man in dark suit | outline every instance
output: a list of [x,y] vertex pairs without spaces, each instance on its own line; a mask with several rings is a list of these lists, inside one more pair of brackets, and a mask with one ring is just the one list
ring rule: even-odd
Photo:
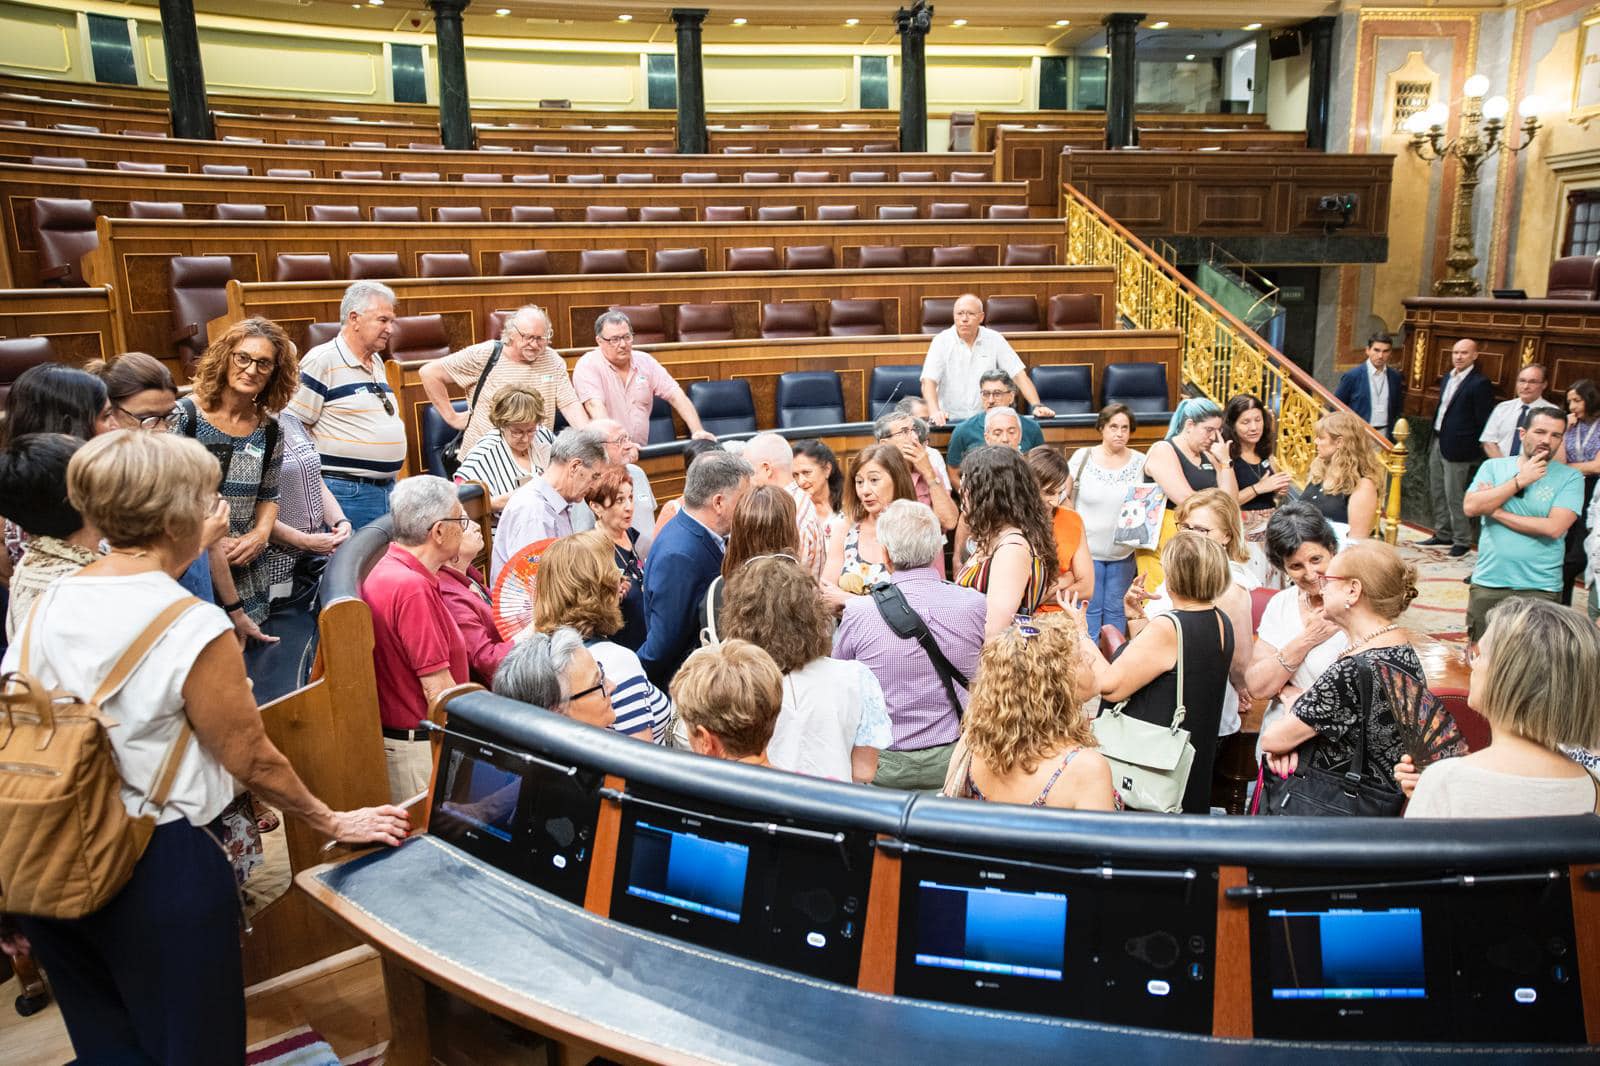
[[643,594],[647,636],[638,656],[652,682],[664,691],[681,664],[698,643],[701,607],[708,587],[719,574],[736,506],[749,487],[753,469],[745,460],[723,451],[710,451],[695,459],[686,473],[681,510],[664,527],[651,548],[644,571]]
[[1451,351],[1452,370],[1439,380],[1440,397],[1433,424],[1434,433],[1429,452],[1429,471],[1435,534],[1423,544],[1436,546],[1451,545],[1450,556],[1461,557],[1474,548],[1474,528],[1464,512],[1464,497],[1473,471],[1483,457],[1479,438],[1496,403],[1492,383],[1475,367],[1479,348],[1475,340],[1463,339],[1456,342]]
[[1393,348],[1392,338],[1386,333],[1378,332],[1368,338],[1365,361],[1343,374],[1336,388],[1335,396],[1359,416],[1388,436],[1392,436],[1393,427],[1399,415],[1404,393],[1402,374],[1388,366]]

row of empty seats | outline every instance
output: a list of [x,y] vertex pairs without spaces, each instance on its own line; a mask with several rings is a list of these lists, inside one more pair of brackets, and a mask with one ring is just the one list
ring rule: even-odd
[[[644,205],[637,207],[591,204],[584,207],[584,221],[594,223],[619,222],[674,222],[697,221],[693,208],[676,205]],[[481,205],[442,205],[434,208],[431,219],[424,217],[419,207],[412,205],[373,205],[370,221],[468,223],[491,221]],[[806,221],[805,207],[792,204],[745,205],[705,205],[698,221],[711,222],[759,221]],[[191,217],[182,201],[129,201],[129,217],[136,219],[183,219]],[[312,204],[307,209],[308,221],[349,223],[366,221],[358,204]],[[935,201],[929,205],[928,220],[972,219],[977,217],[973,203]],[[194,206],[201,209],[215,207],[218,220],[266,219],[265,205],[221,204]],[[510,222],[557,222],[556,208],[547,205],[511,205]],[[820,204],[816,210],[816,221],[854,221],[862,217],[856,204]],[[918,205],[879,205],[875,211],[878,221],[915,220],[922,218]],[[1030,217],[1026,204],[990,204],[983,211],[988,220],[1026,219]],[[248,206],[261,209],[243,217],[237,212]],[[46,224],[61,224],[61,217],[51,214]]]
[[[656,183],[715,184],[723,182],[825,184],[840,180],[831,170],[796,170],[791,172],[753,170],[734,175],[711,171],[691,171],[661,176],[649,171],[607,173],[572,173],[558,179],[569,184],[652,184]],[[862,170],[846,172],[846,183],[926,183],[943,181],[935,170]],[[451,180],[440,172],[403,170],[387,172],[380,169],[341,169],[335,173],[342,180],[391,180],[421,182]],[[506,173],[489,171],[461,173],[459,181],[483,184],[548,184],[558,180],[549,173]],[[30,155],[31,165],[88,169],[94,166],[83,156]],[[201,165],[201,174],[216,176],[255,176],[249,165],[209,163]],[[119,160],[114,164],[117,170],[142,173],[175,173],[167,164]],[[977,183],[997,180],[991,171],[951,171],[948,181],[955,183]],[[264,177],[310,179],[318,176],[307,168],[265,168]]]

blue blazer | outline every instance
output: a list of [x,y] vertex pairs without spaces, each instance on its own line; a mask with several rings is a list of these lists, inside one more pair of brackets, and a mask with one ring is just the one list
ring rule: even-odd
[[[1441,458],[1453,462],[1476,462],[1484,458],[1479,438],[1497,402],[1492,383],[1475,366],[1461,384],[1449,407],[1445,411],[1438,436]],[[1437,381],[1441,399],[1449,376],[1448,372]],[[1439,408],[1436,400],[1428,411],[1435,414]]]
[[681,510],[664,527],[651,548],[645,564],[643,595],[646,630],[645,643],[637,653],[651,681],[664,692],[681,664],[698,644],[700,610],[707,588],[720,573],[724,550],[706,528]]
[[[1341,378],[1335,390],[1335,397],[1347,405],[1356,415],[1371,423],[1371,396],[1368,363],[1364,361],[1346,372]],[[1379,427],[1386,435],[1392,436],[1393,427],[1399,416],[1404,399],[1404,387],[1402,375],[1395,368],[1389,367],[1385,369],[1389,393],[1388,417],[1386,425]]]

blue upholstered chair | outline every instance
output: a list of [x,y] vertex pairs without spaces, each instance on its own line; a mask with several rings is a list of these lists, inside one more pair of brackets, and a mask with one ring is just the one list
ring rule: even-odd
[[837,373],[832,371],[803,371],[780,374],[776,386],[777,425],[781,429],[825,425],[836,425],[845,422],[845,410],[841,384]]
[[735,380],[693,382],[689,389],[689,398],[706,430],[716,436],[754,432],[758,429],[751,391],[747,381]]

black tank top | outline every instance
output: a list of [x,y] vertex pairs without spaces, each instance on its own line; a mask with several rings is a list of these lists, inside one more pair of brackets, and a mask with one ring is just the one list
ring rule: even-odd
[[[1182,449],[1168,441],[1179,463],[1186,482],[1194,492],[1217,487],[1217,475],[1211,459],[1203,453],[1199,465],[1189,461]],[[1166,501],[1166,508],[1175,509],[1178,505],[1169,497]],[[1143,480],[1150,483],[1155,480],[1147,471]]]
[[1328,520],[1349,524],[1348,508],[1350,498],[1349,494],[1334,494],[1324,492],[1321,482],[1309,482],[1301,493],[1300,500],[1315,505]]

